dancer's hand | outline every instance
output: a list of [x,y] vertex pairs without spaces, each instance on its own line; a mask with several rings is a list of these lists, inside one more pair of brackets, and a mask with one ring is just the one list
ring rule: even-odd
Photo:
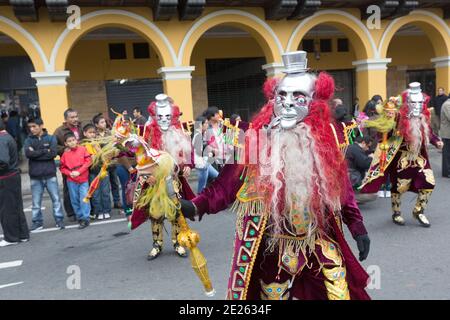
[[370,240],[367,234],[363,234],[365,235],[360,235],[355,238],[359,252],[359,260],[362,261],[366,259],[369,253],[370,247]]
[[191,172],[191,168],[187,166],[186,165],[183,169],[183,175],[186,179],[187,178],[189,177]]
[[183,199],[180,199],[181,211],[184,217],[192,221],[195,221],[196,212],[196,208],[194,204],[191,201]]

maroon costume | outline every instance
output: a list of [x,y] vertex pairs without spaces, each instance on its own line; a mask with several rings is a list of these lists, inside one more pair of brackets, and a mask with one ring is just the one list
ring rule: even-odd
[[[251,127],[256,130],[267,128],[272,136],[291,137],[301,151],[297,154],[293,143],[276,154],[275,144],[266,146],[271,154],[270,159],[286,159],[293,154],[300,157],[306,153],[305,159],[311,162],[310,172],[288,171],[290,163],[278,170],[265,171],[261,158],[257,164],[227,164],[217,179],[192,201],[201,219],[205,213],[213,214],[225,209],[232,203],[237,216],[232,267],[228,285],[227,298],[235,300],[246,299],[370,299],[365,290],[369,276],[356,259],[344,238],[341,222],[347,225],[352,235],[357,240],[368,236],[347,175],[345,163],[330,125],[331,120],[327,103],[334,91],[334,80],[323,72],[317,78],[297,66],[281,81],[270,79],[264,87],[268,102],[254,120]],[[293,106],[281,103],[278,94],[289,99],[294,96]],[[295,59],[304,59],[305,52],[294,52]],[[325,204],[325,198],[333,199],[334,208]],[[274,228],[277,220],[285,223],[281,229]],[[301,117],[301,106],[307,107],[307,115]],[[295,183],[288,183],[288,174],[296,177]],[[256,143],[249,143],[251,129],[247,133],[247,148]],[[278,189],[273,180],[281,180],[282,187]],[[297,107],[295,123],[292,109]],[[302,187],[307,194],[301,199]],[[274,198],[282,200],[273,205]],[[259,137],[258,144],[261,149],[262,141]],[[311,104],[301,105],[310,99]],[[286,195],[297,192],[290,198]],[[283,117],[285,111],[289,116]],[[296,186],[298,180],[301,185]]]
[[[181,189],[176,191],[185,199],[192,199],[195,195],[191,189],[183,173],[185,167],[193,168],[192,159],[193,151],[189,137],[183,132],[179,118],[181,114],[179,110],[178,106],[174,105],[172,100],[164,94],[156,96],[156,101],[150,104],[148,111],[153,120],[144,127],[144,137],[152,149],[165,151],[172,155],[178,168],[178,176],[176,177]],[[148,256],[149,260],[155,259],[161,253],[163,245],[163,223],[164,217],[161,219],[154,219],[150,217],[152,225],[153,247]],[[135,229],[141,224],[149,218],[148,212],[148,208],[140,208],[134,207],[131,219],[131,228]],[[186,250],[178,242],[177,237],[180,231],[180,227],[177,219],[171,222],[172,226],[172,241],[176,252],[181,256],[186,256]],[[138,177],[137,184],[137,189],[142,193],[148,186],[148,180],[151,175],[143,174]]]
[[389,133],[384,171],[380,167],[380,161],[381,147],[377,148],[370,168],[360,188],[362,193],[376,193],[389,177],[391,184],[391,198],[393,214],[392,218],[394,223],[404,226],[405,222],[401,214],[401,195],[408,191],[419,194],[412,215],[418,220],[420,224],[426,227],[430,226],[428,218],[423,214],[435,185],[435,180],[428,156],[427,149],[428,141],[439,148],[442,142],[432,131],[430,123],[430,113],[427,107],[429,98],[420,91],[420,83],[410,83],[410,89],[402,94],[403,102],[398,114],[396,127]]

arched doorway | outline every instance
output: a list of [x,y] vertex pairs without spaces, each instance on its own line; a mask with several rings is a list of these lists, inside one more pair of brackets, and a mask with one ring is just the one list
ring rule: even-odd
[[335,98],[340,98],[351,113],[356,96],[355,72],[352,63],[357,59],[354,46],[346,34],[334,26],[326,24],[321,24],[314,27],[307,32],[299,45],[298,50],[303,50],[308,52],[308,66],[314,71],[326,71],[334,77],[335,81]]
[[66,70],[70,71],[68,86],[70,106],[78,110],[82,122],[90,121],[95,114],[100,113],[109,114],[113,118],[112,109],[121,112],[126,109],[130,115],[135,107],[141,108],[143,115],[147,115],[147,107],[157,94],[163,92],[163,83],[157,71],[161,66],[160,58],[154,46],[139,34],[129,29],[114,26],[110,27],[98,28],[82,36],[71,49],[67,59]]
[[225,117],[229,117],[235,113],[239,114],[243,119],[248,120],[264,103],[264,97],[262,93],[262,87],[267,76],[262,68],[267,61],[262,49],[256,40],[245,30],[227,25],[221,25],[212,28],[205,32],[196,43],[192,53],[190,64],[196,67],[192,75],[192,88],[194,111],[194,115],[198,116],[209,106],[216,106],[223,111]]
[[34,65],[27,52],[14,40],[5,34],[0,33],[0,100],[2,112],[6,112],[6,110],[15,111],[21,114],[35,113],[34,109],[39,106],[39,102],[36,84],[30,73],[35,71]]

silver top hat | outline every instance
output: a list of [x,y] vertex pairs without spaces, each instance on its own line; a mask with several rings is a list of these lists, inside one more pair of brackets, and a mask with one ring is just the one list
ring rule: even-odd
[[307,71],[308,70],[307,65],[307,52],[305,51],[296,51],[292,52],[289,52],[282,55],[283,62],[285,67],[285,69],[283,72],[288,74],[303,73]]
[[159,94],[155,97],[156,101],[156,107],[161,108],[165,107],[170,106],[170,104],[169,97],[165,94]]
[[421,89],[421,84],[418,82],[413,82],[409,84],[409,88],[408,91],[409,95],[414,95],[419,94],[423,91]]

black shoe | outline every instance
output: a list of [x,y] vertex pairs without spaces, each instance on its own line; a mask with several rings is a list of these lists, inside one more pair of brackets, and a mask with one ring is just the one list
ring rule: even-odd
[[89,226],[89,221],[85,220],[82,220],[79,225],[78,229],[83,229]]
[[37,223],[33,222],[32,226],[30,228],[30,232],[33,233],[35,232],[43,229],[43,224],[41,223]]
[[122,209],[122,205],[119,203],[115,203],[114,205],[114,209]]
[[155,259],[161,254],[162,250],[162,246],[154,242],[152,250],[148,253],[147,260],[150,261]]
[[65,226],[63,221],[60,221],[56,222],[56,228],[60,229],[61,230],[65,229]]

